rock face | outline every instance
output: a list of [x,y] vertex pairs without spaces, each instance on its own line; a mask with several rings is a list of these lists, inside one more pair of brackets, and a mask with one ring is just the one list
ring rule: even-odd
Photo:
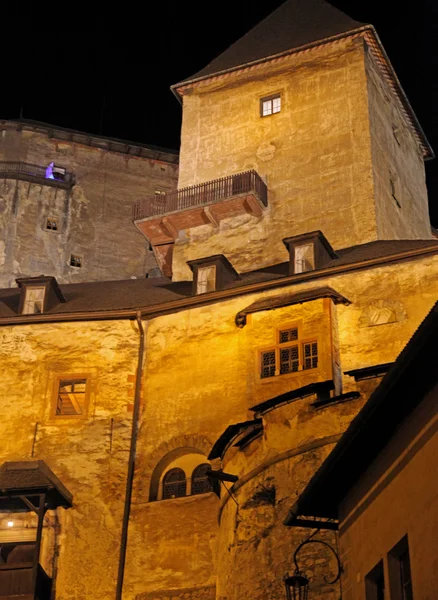
[[[320,228],[336,249],[381,239],[431,238],[422,153],[399,101],[388,85],[362,37],[351,37],[196,84],[183,93],[183,118],[179,188],[253,169],[267,182],[269,206],[260,217],[246,215],[239,220],[225,219],[218,227],[208,226],[190,230],[174,244],[173,278],[185,279],[190,276],[186,261],[222,252],[240,272],[287,260],[287,255],[281,239]],[[264,117],[260,117],[260,99],[273,94],[281,95],[281,112]]]
[[[45,185],[43,181],[0,179],[0,287],[8,287],[15,284],[15,278],[32,274],[52,274],[62,283],[124,279],[132,277],[143,277],[157,266],[153,253],[145,240],[132,223],[131,209],[133,202],[153,194],[157,191],[175,189],[178,169],[176,155],[161,153],[158,160],[150,150],[151,157],[134,156],[74,142],[59,141],[40,130],[36,131],[29,127],[18,130],[16,123],[7,122],[0,125],[0,171],[2,161],[20,161],[45,167],[52,162],[67,169],[74,176],[76,183],[70,190]],[[81,258],[81,267],[70,265],[72,254]],[[56,222],[56,230],[48,229],[48,221]]]

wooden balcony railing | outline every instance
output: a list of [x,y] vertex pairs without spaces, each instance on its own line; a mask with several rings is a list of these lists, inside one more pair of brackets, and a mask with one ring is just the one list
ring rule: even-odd
[[249,171],[225,177],[160,195],[156,195],[137,202],[133,206],[133,220],[137,221],[173,212],[187,210],[192,208],[215,203],[244,194],[252,194],[258,198],[263,205],[267,207],[267,186],[255,170]]
[[50,600],[51,596],[52,582],[51,578],[48,576],[40,565],[36,565],[37,571],[36,584],[34,588],[33,576],[34,566],[30,563],[0,565],[0,599],[9,600],[18,600],[24,597],[36,598],[38,600]]
[[48,167],[30,163],[9,161],[0,161],[0,179],[21,179],[29,181],[36,181],[39,183],[45,183],[54,186],[59,186],[67,188],[74,186],[74,174],[67,172],[61,174],[53,173],[49,178],[47,171]]

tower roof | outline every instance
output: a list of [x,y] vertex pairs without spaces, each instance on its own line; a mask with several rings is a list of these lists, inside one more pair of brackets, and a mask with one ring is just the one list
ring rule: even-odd
[[365,24],[352,19],[324,0],[288,0],[253,28],[197,73],[180,83],[184,83],[204,78],[241,67],[250,63],[256,62],[323,40],[358,29]]

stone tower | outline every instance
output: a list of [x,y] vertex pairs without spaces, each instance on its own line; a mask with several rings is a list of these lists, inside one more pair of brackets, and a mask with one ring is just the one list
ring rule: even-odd
[[[173,249],[173,276],[177,281],[191,276],[185,261],[222,252],[241,272],[287,259],[282,238],[321,229],[336,250],[377,240],[431,238],[423,161],[432,156],[432,151],[401,88],[373,26],[356,22],[322,0],[289,0],[197,74],[172,87],[184,106],[179,178],[180,200],[162,208],[166,216],[159,235],[153,225],[158,223],[156,214],[143,220],[137,218],[137,225],[162,255]],[[240,194],[238,174],[253,170],[267,186],[267,206],[247,202],[227,209],[225,198]],[[206,194],[203,218],[182,218],[181,209],[188,206],[183,199],[191,194],[189,186],[197,186],[198,192]],[[213,198],[207,195],[215,180],[224,178],[223,186],[234,175],[230,190]]]

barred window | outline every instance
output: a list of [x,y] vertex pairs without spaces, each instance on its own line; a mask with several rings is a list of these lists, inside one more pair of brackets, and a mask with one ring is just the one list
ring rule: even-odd
[[305,370],[310,369],[317,368],[318,364],[318,351],[317,342],[312,342],[303,344],[303,369]]
[[82,258],[79,256],[71,254],[70,261],[70,266],[71,266],[79,268],[82,266]]
[[298,340],[298,328],[293,328],[291,329],[283,330],[279,332],[279,342],[280,344],[294,341]]
[[163,482],[163,490],[162,499],[168,499],[182,497],[186,496],[187,484],[186,476],[184,471],[180,468],[172,468],[164,475]]
[[276,361],[275,350],[271,350],[273,351],[261,352],[261,377],[266,378],[275,376],[276,365]]
[[48,230],[57,231],[58,228],[56,219],[51,218],[47,218],[46,223],[46,229]]
[[299,372],[305,370],[314,369],[318,367],[318,344],[316,340],[303,342],[300,338],[298,327],[290,327],[278,331],[277,346],[260,352],[260,379],[270,378],[275,376]]
[[212,486],[210,481],[206,474],[211,468],[210,464],[205,463],[197,466],[194,470],[192,474],[192,484],[191,491],[192,495],[201,494],[212,491]]
[[57,416],[79,416],[85,414],[86,402],[86,391],[87,381],[85,378],[77,379],[60,379],[59,381],[56,408],[55,412]]
[[293,347],[284,348],[280,349],[280,374],[283,374],[293,372],[297,372],[299,369],[299,350],[298,346],[291,346]]

